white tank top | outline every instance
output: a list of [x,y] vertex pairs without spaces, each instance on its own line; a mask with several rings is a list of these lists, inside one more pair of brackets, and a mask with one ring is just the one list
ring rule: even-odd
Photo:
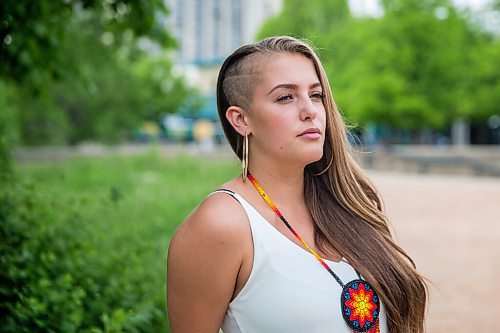
[[[242,205],[248,217],[252,234],[254,251],[253,266],[248,281],[238,295],[229,305],[221,327],[224,333],[352,333],[342,317],[340,304],[341,286],[316,259],[313,255],[291,241],[276,229],[252,206],[238,194],[225,190],[218,190],[232,196]],[[324,260],[344,283],[359,278],[355,270],[344,259],[339,262]],[[384,306],[380,302],[380,333],[388,333]]]

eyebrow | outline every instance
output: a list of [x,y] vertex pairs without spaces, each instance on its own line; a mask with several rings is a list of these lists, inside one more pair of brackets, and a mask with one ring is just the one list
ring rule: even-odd
[[[294,84],[278,84],[269,91],[267,95],[271,94],[273,91],[279,88],[293,89],[297,89],[298,87],[298,85]],[[317,82],[310,85],[309,88],[310,89],[318,87],[321,87],[321,83],[319,82]]]

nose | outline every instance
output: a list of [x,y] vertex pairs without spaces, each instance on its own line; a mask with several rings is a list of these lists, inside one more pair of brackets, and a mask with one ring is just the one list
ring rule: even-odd
[[299,105],[300,109],[300,116],[301,120],[314,119],[316,118],[317,112],[316,105],[311,100],[308,95],[307,93],[303,99],[302,97],[302,101]]

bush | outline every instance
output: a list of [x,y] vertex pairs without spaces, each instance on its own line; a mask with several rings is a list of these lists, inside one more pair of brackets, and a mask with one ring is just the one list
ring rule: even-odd
[[[3,300],[0,308],[3,314],[0,325],[4,332],[35,332],[39,331],[52,332],[57,331],[74,332],[81,326],[84,318],[84,302],[87,296],[85,291],[90,289],[88,285],[90,281],[81,275],[90,249],[86,241],[85,229],[80,228],[82,218],[73,208],[63,214],[61,205],[44,197],[31,185],[12,182],[8,190],[4,188],[0,194],[0,212],[1,260],[0,279],[1,283],[0,296]],[[73,233],[77,229],[79,238]],[[63,229],[61,222],[66,224]]]
[[8,179],[12,173],[11,156],[11,148],[16,140],[17,134],[15,130],[16,126],[15,116],[15,111],[12,105],[13,89],[5,82],[0,79],[0,157],[0,185]]
[[165,257],[170,237],[179,224],[202,198],[236,171],[233,163],[226,160],[203,160],[179,157],[164,159],[154,153],[139,157],[82,158],[60,163],[34,163],[17,167],[16,172],[8,186],[0,188],[0,286],[1,310],[0,327],[3,332],[165,332],[168,325],[165,308]]

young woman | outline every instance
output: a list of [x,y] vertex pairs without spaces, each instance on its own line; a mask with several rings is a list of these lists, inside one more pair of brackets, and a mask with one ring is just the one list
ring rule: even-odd
[[272,37],[257,43],[241,47],[226,59],[220,71],[217,86],[218,111],[229,143],[243,165],[243,175],[224,184],[201,203],[178,229],[171,242],[168,256],[167,297],[169,319],[173,333],[218,332],[220,328],[226,333],[388,332],[393,333],[424,332],[424,317],[427,295],[424,280],[417,272],[412,261],[393,240],[377,192],[350,155],[345,126],[333,100],[329,82],[318,57],[308,44],[290,37]]

